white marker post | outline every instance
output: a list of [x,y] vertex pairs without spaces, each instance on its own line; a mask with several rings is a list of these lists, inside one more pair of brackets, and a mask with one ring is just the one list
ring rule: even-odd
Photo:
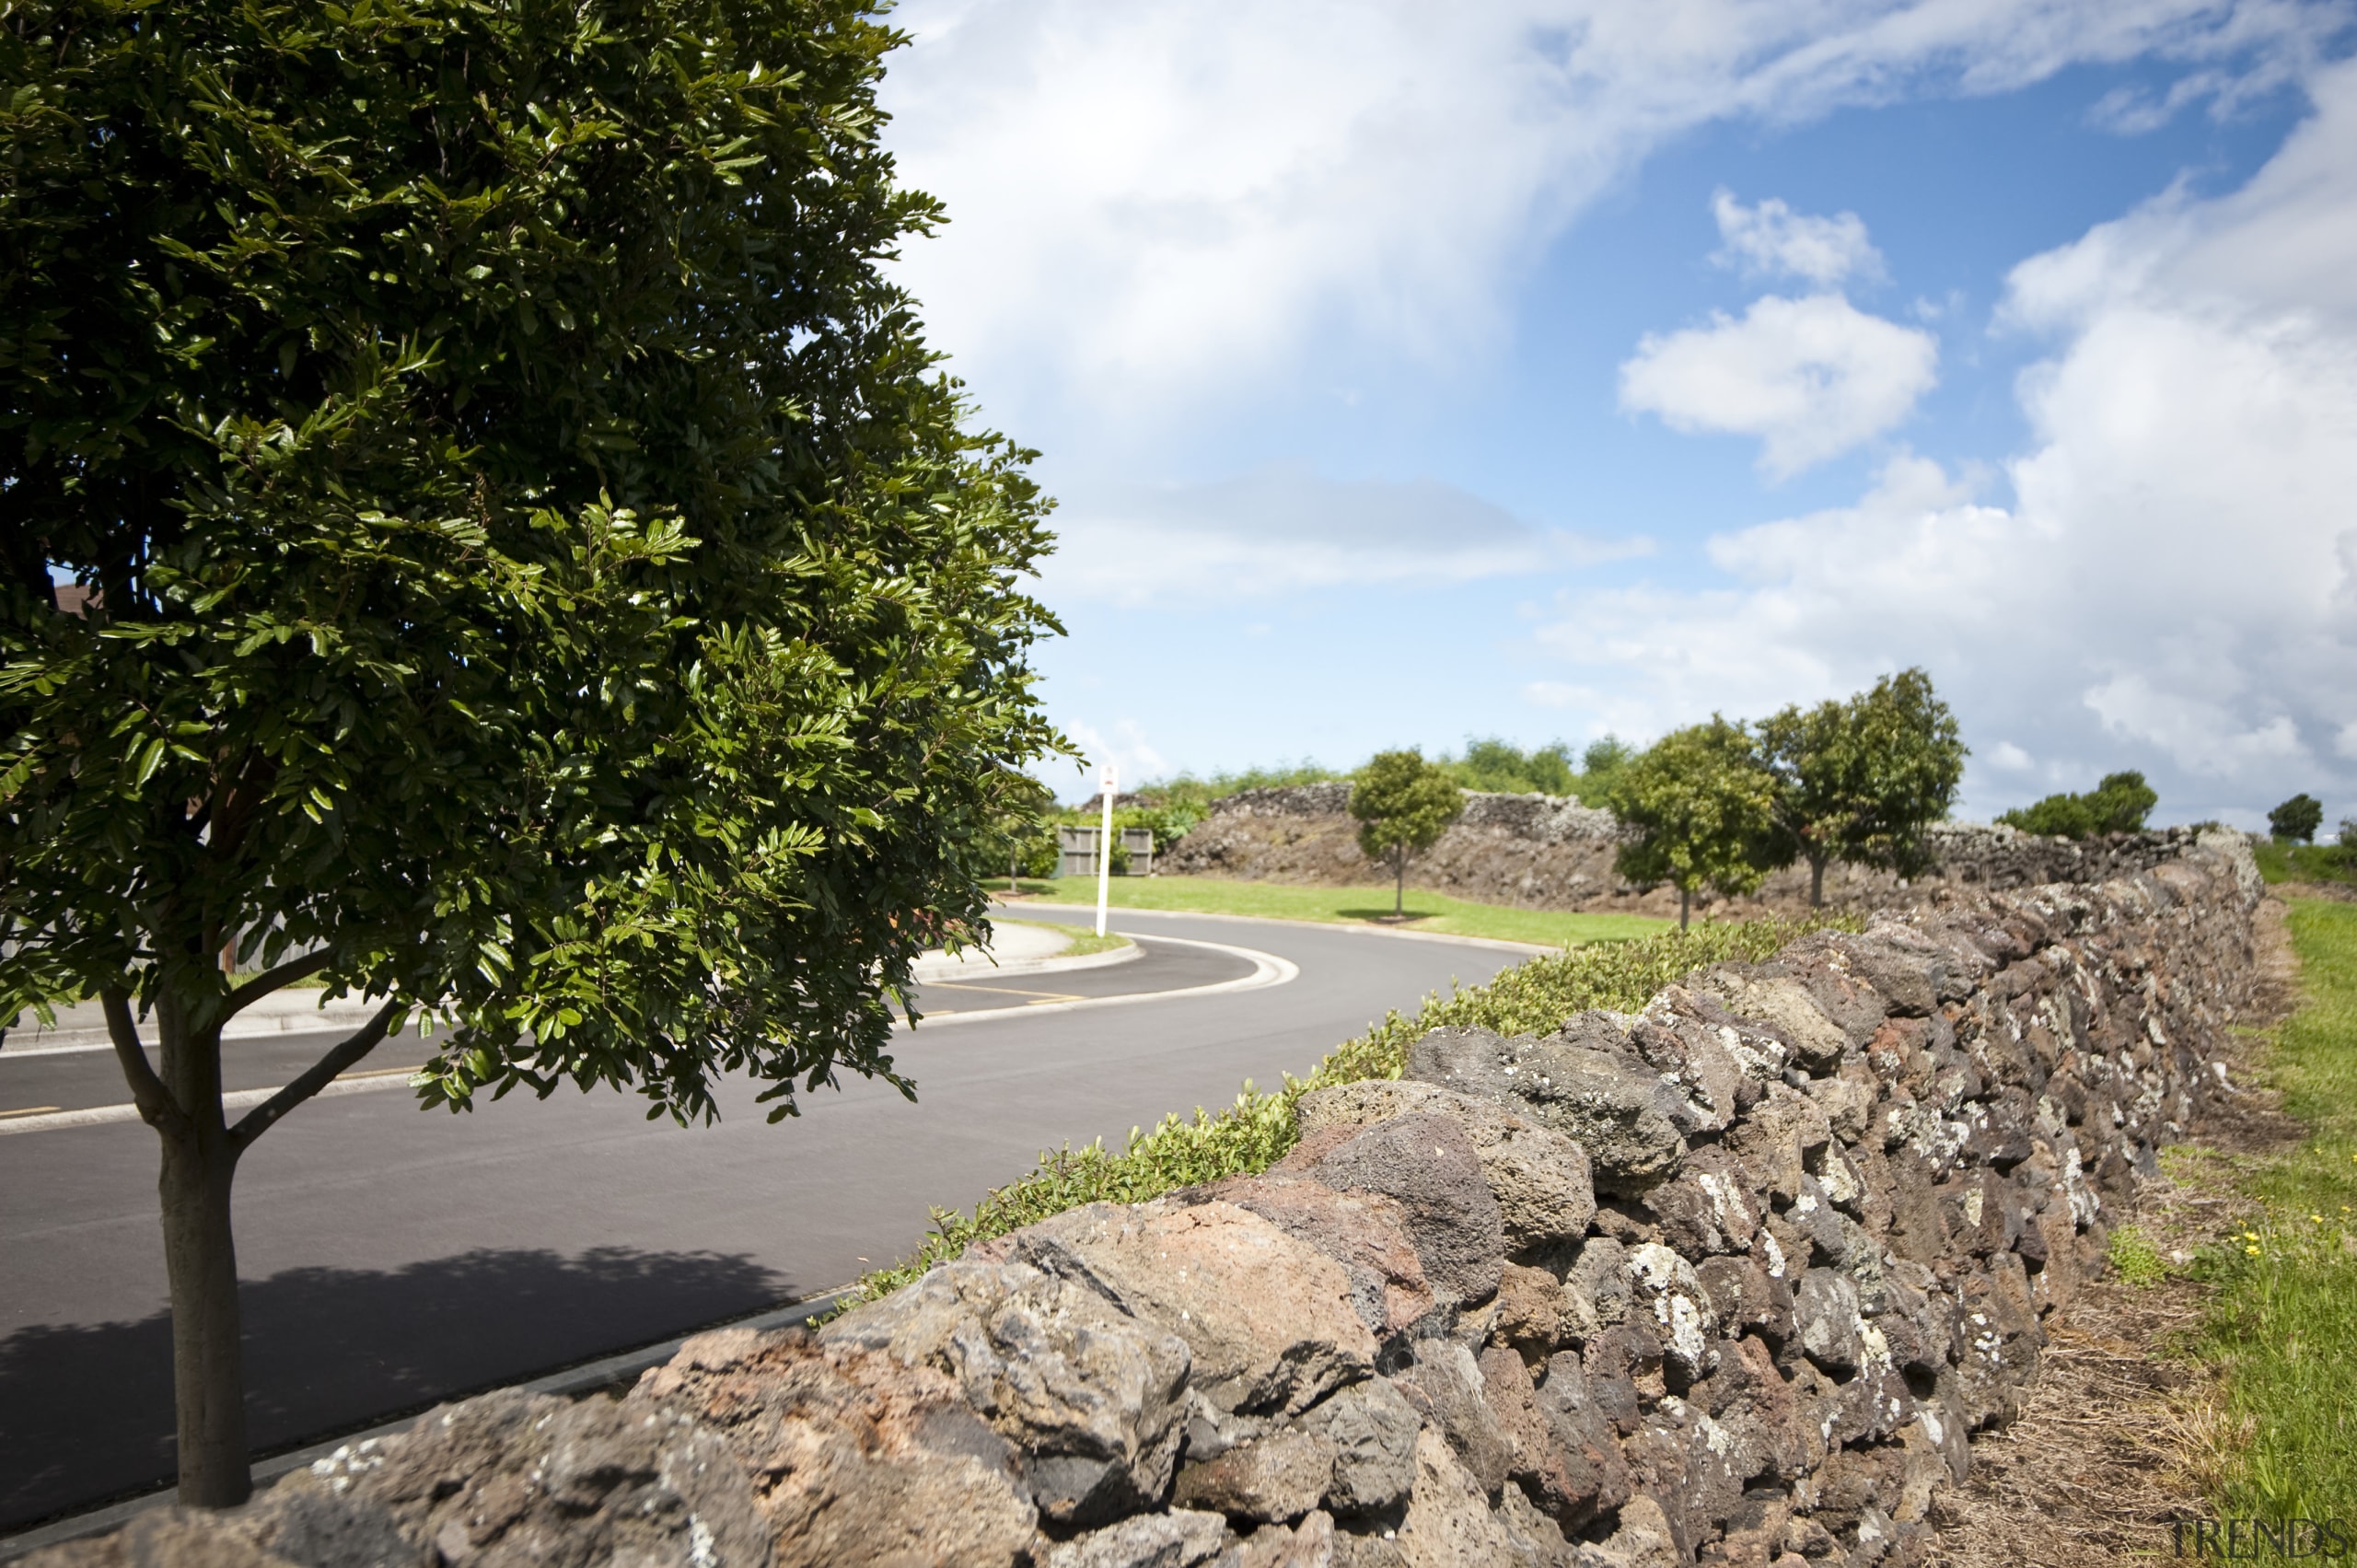
[[1109,762],[1100,772],[1100,786],[1103,796],[1102,827],[1097,857],[1099,862],[1096,933],[1100,938],[1106,935],[1109,900],[1113,824],[1113,804],[1117,784],[1115,768]]

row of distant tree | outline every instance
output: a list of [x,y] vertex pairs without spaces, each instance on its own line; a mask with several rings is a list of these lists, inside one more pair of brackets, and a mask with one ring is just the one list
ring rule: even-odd
[[[1643,886],[1676,886],[1685,923],[1694,893],[1710,887],[1731,896],[1755,890],[1769,873],[1802,862],[1811,868],[1811,905],[1822,906],[1825,870],[1840,862],[1917,876],[1933,865],[1926,832],[1953,808],[1967,754],[1953,714],[1922,669],[1908,669],[1845,700],[1789,706],[1756,723],[1713,719],[1675,731],[1642,750],[1608,734],[1575,753],[1562,740],[1527,750],[1499,738],[1471,738],[1461,755],[1426,759],[1417,749],[1383,752],[1348,774],[1310,762],[1199,777],[1188,773],[1144,786],[1116,815],[1120,826],[1153,828],[1159,850],[1184,834],[1221,798],[1245,789],[1350,780],[1364,853],[1393,872],[1398,891],[1412,856],[1432,845],[1462,813],[1462,790],[1549,794],[1610,809],[1638,833],[1619,857],[1620,873]],[[2022,831],[2076,839],[2142,830],[2159,797],[2140,772],[2108,773],[2092,792],[2054,794],[1997,818]],[[2276,838],[2308,842],[2322,823],[2322,806],[2301,794],[2269,814]],[[1009,852],[1031,876],[1053,867],[1052,830],[1028,830],[1032,838]],[[2342,824],[2343,842],[2357,842],[2357,823]]]
[[[1679,891],[1681,928],[1689,922],[1693,893],[1708,886],[1733,896],[1755,889],[1771,871],[1803,861],[1811,868],[1811,904],[1822,904],[1824,870],[1837,860],[1916,875],[1933,864],[1924,835],[1953,806],[1967,753],[1953,715],[1922,670],[1909,668],[1847,700],[1789,707],[1754,724],[1713,718],[1672,732],[1641,752],[1594,749],[1585,761],[1594,795],[1637,833],[1617,857],[1620,874],[1643,886],[1669,884]],[[1454,771],[1407,751],[1380,754],[1362,772],[1351,800],[1364,853],[1389,865],[1400,888],[1409,856],[1436,841],[1463,808]]]

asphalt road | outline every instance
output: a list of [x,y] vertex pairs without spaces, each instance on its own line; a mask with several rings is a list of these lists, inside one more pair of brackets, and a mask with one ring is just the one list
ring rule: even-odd
[[[919,997],[937,1021],[901,1037],[897,1063],[918,1083],[916,1104],[865,1080],[805,1097],[799,1120],[769,1126],[746,1083],[727,1086],[718,1125],[683,1131],[611,1092],[490,1103],[470,1115],[421,1114],[398,1080],[305,1105],[257,1144],[239,1173],[237,1204],[250,1420],[256,1449],[287,1448],[435,1402],[825,1292],[911,1248],[935,1204],[958,1207],[1026,1170],[1039,1149],[1122,1135],[1170,1110],[1226,1103],[1243,1079],[1305,1072],[1332,1045],[1455,979],[1476,983],[1515,959],[1513,952],[1355,930],[1120,912],[1114,927],[1140,938],[1147,956],[1118,966],[939,987]],[[0,1126],[0,1530],[161,1483],[172,1469],[168,1318],[156,1214],[154,1135],[136,1121],[42,1127],[40,1111]],[[105,1052],[12,1059],[0,1048],[0,1111],[117,1105],[126,1098]],[[233,1042],[230,1088],[269,1086],[315,1056],[326,1036]],[[1111,1004],[1098,999],[1270,978],[1266,962],[1184,942],[1248,948],[1298,966],[1295,979],[1256,988]],[[362,1068],[383,1073],[423,1058],[419,1042],[395,1039]],[[1089,921],[1091,912],[1026,906],[1023,919]]]

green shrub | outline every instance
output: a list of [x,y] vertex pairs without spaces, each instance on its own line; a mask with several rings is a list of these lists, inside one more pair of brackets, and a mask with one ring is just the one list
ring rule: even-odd
[[1462,760],[1443,756],[1436,762],[1460,788],[1478,791],[1567,796],[1575,794],[1578,780],[1568,746],[1560,740],[1527,752],[1501,738],[1469,738]]
[[1350,774],[1305,759],[1295,763],[1215,772],[1204,778],[1185,772],[1168,780],[1155,780],[1138,785],[1135,794],[1152,802],[1155,808],[1191,810],[1200,819],[1219,799],[1249,789],[1283,787],[1348,780]]
[[2323,820],[2322,802],[2305,793],[2297,794],[2269,812],[2270,830],[2274,837],[2305,844],[2312,842]]
[[2099,834],[2141,831],[2158,797],[2139,772],[2130,771],[2106,775],[2095,791],[2081,795],[2053,794],[2026,807],[2002,813],[1996,820],[2027,832],[2078,840]]
[[1234,1101],[1214,1114],[1198,1107],[1190,1121],[1172,1113],[1150,1131],[1133,1127],[1120,1150],[1107,1149],[1102,1140],[1042,1155],[1031,1173],[987,1194],[970,1214],[934,1208],[934,1228],[911,1258],[862,1277],[844,1305],[879,1298],[971,1245],[1091,1202],[1139,1202],[1183,1187],[1264,1170],[1294,1147],[1294,1106],[1309,1091],[1347,1083],[1400,1076],[1411,1043],[1434,1028],[1482,1027],[1506,1035],[1552,1032],[1575,1013],[1591,1008],[1640,1010],[1664,987],[1715,962],[1762,960],[1802,935],[1823,928],[1859,929],[1855,917],[1705,923],[1643,938],[1573,948],[1506,970],[1485,985],[1429,995],[1412,1017],[1394,1009],[1365,1033],[1339,1046],[1304,1080],[1286,1074],[1280,1089],[1263,1092],[1248,1080]]

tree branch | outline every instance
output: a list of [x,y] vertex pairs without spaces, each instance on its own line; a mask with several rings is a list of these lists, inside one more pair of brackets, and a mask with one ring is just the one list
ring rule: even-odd
[[142,1119],[159,1131],[177,1135],[187,1131],[187,1117],[148,1061],[132,1015],[128,994],[120,989],[109,988],[101,991],[101,1001],[114,1051]]
[[237,986],[230,992],[223,1016],[224,1023],[261,996],[324,969],[332,956],[329,950],[323,950],[280,964]]
[[330,1051],[311,1067],[243,1118],[231,1131],[230,1138],[239,1153],[295,1107],[317,1094],[340,1074],[361,1060],[382,1040],[403,1005],[397,999],[387,1002],[360,1029]]

